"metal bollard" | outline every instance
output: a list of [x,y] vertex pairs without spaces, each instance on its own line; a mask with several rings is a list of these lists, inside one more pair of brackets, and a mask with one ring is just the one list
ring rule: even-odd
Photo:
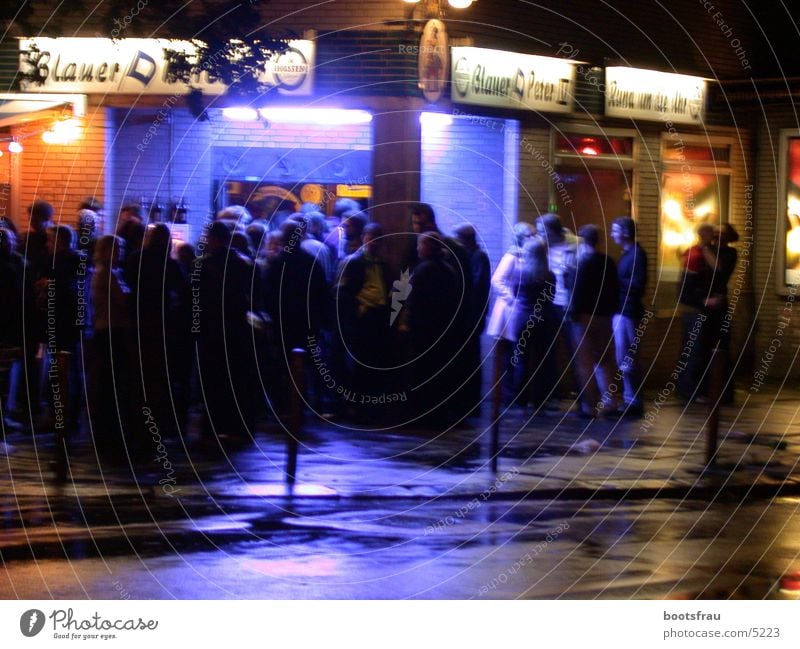
[[287,448],[286,481],[290,484],[294,484],[296,480],[297,465],[299,444],[299,436],[303,421],[305,385],[305,350],[301,348],[294,348],[290,354],[290,383],[288,387],[289,391],[289,436]]
[[55,352],[57,374],[55,378],[58,388],[61,401],[61,413],[54,403],[53,409],[54,425],[56,434],[55,467],[56,481],[65,482],[68,476],[69,464],[69,449],[71,432],[68,428],[71,424],[69,416],[72,396],[69,392],[69,375],[71,359],[71,352]]
[[716,463],[716,457],[718,448],[719,408],[722,397],[724,380],[724,371],[726,356],[725,350],[721,350],[717,343],[712,352],[710,366],[709,398],[710,398],[709,412],[706,429],[705,463],[707,467],[713,467]]
[[499,439],[500,417],[500,413],[502,401],[502,380],[504,367],[505,352],[505,348],[508,343],[504,340],[499,340],[495,347],[494,360],[494,384],[492,406],[491,459],[491,471],[496,474],[498,469]]

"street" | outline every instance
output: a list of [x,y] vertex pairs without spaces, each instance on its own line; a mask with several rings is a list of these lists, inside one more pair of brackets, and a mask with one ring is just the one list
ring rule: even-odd
[[439,434],[422,431],[369,431],[310,422],[301,438],[298,481],[291,491],[284,482],[285,435],[277,426],[264,425],[253,440],[215,451],[171,439],[163,451],[174,466],[174,478],[164,479],[164,463],[148,457],[129,466],[104,467],[84,442],[74,454],[67,483],[54,483],[51,470],[52,438],[11,437],[2,465],[1,598],[184,598],[550,598],[782,598],[778,580],[800,566],[800,494],[796,472],[798,430],[794,392],[750,401],[746,407],[723,409],[718,468],[703,471],[703,410],[668,404],[653,426],[643,428],[641,421],[585,422],[571,418],[528,418],[512,412],[503,419],[501,456],[496,476],[488,469],[488,426],[474,426]]

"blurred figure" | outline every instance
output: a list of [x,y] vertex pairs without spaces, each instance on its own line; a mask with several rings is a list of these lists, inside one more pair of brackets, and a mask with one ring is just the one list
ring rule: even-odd
[[712,324],[716,339],[711,343],[714,347],[718,345],[724,356],[723,362],[725,366],[722,403],[731,404],[734,400],[734,385],[731,353],[730,348],[730,327],[726,326],[724,316],[729,311],[728,294],[728,284],[735,270],[738,258],[738,252],[730,244],[739,241],[739,234],[729,222],[715,228],[715,244],[710,251],[713,255],[715,272],[712,291],[721,297],[719,305],[714,311],[714,320]]
[[0,425],[8,430],[19,430],[23,425],[12,417],[21,415],[13,411],[17,410],[17,390],[21,389],[25,315],[32,313],[31,305],[25,302],[31,299],[31,291],[25,289],[26,273],[24,258],[16,252],[17,241],[14,232],[4,227],[0,227],[0,353],[2,360],[8,366],[2,368],[2,378],[10,377],[9,382],[0,384],[0,409],[3,419]]
[[[566,320],[571,298],[571,287],[566,278],[574,278],[578,255],[578,238],[564,226],[556,214],[549,213],[540,216],[536,221],[537,236],[546,244],[549,267],[556,279],[556,287],[553,305],[555,315],[559,322],[560,338],[562,342],[562,352],[560,353],[559,366],[564,367],[568,366],[574,354],[573,338],[570,327]],[[577,386],[578,377],[573,377]]]
[[132,454],[134,440],[125,430],[132,418],[131,406],[130,339],[129,292],[118,267],[124,241],[120,236],[106,235],[98,239],[95,249],[94,270],[91,286],[94,319],[93,324],[94,330],[89,412],[94,443],[99,454],[109,459],[122,460]]
[[419,233],[417,251],[419,260],[410,278],[411,289],[406,302],[408,325],[413,352],[412,372],[415,407],[414,414],[426,425],[444,427],[452,423],[452,409],[447,402],[453,385],[454,355],[453,333],[460,294],[458,290],[459,282],[452,268],[444,259],[444,242],[437,232]]
[[518,222],[513,227],[513,243],[509,250],[505,253],[492,276],[491,283],[495,298],[486,333],[497,341],[497,353],[502,354],[504,371],[503,382],[503,402],[508,406],[521,396],[520,371],[522,367],[518,364],[512,364],[512,353],[517,341],[516,334],[509,326],[520,287],[523,264],[523,250],[526,244],[535,237],[535,229],[530,223]]
[[516,402],[525,408],[530,402],[535,410],[544,414],[553,414],[558,411],[558,406],[551,401],[555,395],[557,374],[556,367],[556,347],[559,322],[553,308],[555,289],[555,275],[549,270],[546,245],[538,239],[531,239],[524,244],[522,260],[515,285],[515,295],[506,333],[507,338],[513,346],[510,363],[517,376]]
[[46,301],[46,296],[41,294],[44,286],[39,281],[47,272],[49,256],[47,245],[47,233],[54,211],[51,204],[37,199],[29,208],[29,229],[19,237],[17,250],[25,262],[24,276],[25,304],[30,307],[25,320],[25,341],[23,347],[24,362],[21,367],[15,367],[12,382],[15,409],[26,415],[27,423],[33,425],[33,419],[40,415],[42,361],[44,353],[39,353],[46,336],[46,315],[43,308],[38,308]]
[[17,242],[14,232],[0,226],[0,346],[7,347],[22,347],[24,335],[23,322],[25,292],[24,288],[25,274],[25,261],[16,251]]
[[[363,245],[358,251],[344,260],[335,290],[337,324],[350,362],[351,370],[349,380],[345,379],[354,393],[352,403],[361,404],[360,397],[379,396],[388,391],[387,375],[390,355],[389,322],[389,285],[386,265],[381,255],[382,228],[377,224],[372,223],[365,226],[362,236]],[[359,412],[367,413],[375,409],[360,407]]]
[[[471,302],[469,297],[473,294],[471,262],[470,253],[454,238],[444,237],[438,227],[433,207],[425,203],[416,203],[411,206],[412,228],[416,234],[435,233],[442,245],[439,255],[444,263],[449,266],[456,281],[454,310],[451,316],[453,321],[448,336],[448,341],[452,346],[447,371],[442,374],[442,379],[453,383],[444,387],[445,394],[449,396],[448,408],[459,421],[469,415],[479,404],[469,399],[468,381],[470,362],[470,353],[468,349]],[[420,249],[418,239],[417,254]]]
[[361,208],[360,204],[355,200],[348,198],[338,198],[335,203],[333,214],[326,218],[328,232],[325,238],[324,242],[332,248],[338,261],[347,257],[344,247],[345,237],[342,222],[346,213],[356,213],[360,212]]
[[19,240],[19,247],[18,251],[26,261],[28,269],[34,281],[42,277],[48,264],[49,258],[47,247],[47,231],[50,226],[54,211],[52,205],[44,201],[36,200],[30,207],[29,216],[30,214],[29,228]]
[[95,236],[102,236],[105,232],[105,214],[103,204],[94,197],[87,197],[79,206],[79,210],[88,210],[92,212],[96,215],[95,222]]
[[[305,231],[301,223],[289,220],[281,226],[276,244],[280,246],[278,254],[269,264],[265,278],[265,305],[276,332],[279,346],[282,351],[282,359],[278,366],[281,378],[277,394],[272,395],[278,410],[284,410],[287,404],[289,381],[289,363],[292,349],[308,349],[310,345],[319,340],[319,333],[328,309],[328,292],[323,270],[313,257],[302,249],[301,243],[305,237]],[[316,372],[311,377],[314,382],[320,373]],[[319,399],[323,396],[316,393],[315,398]]]
[[[328,233],[328,226],[323,214],[317,210],[313,211],[303,212],[306,218],[307,224],[307,230],[309,237],[324,243]],[[335,254],[335,251],[331,251]]]
[[254,377],[250,374],[251,332],[247,316],[250,309],[248,268],[241,256],[230,248],[231,232],[224,222],[215,221],[206,230],[206,254],[195,263],[199,270],[199,286],[196,294],[193,286],[192,309],[197,299],[197,325],[193,322],[192,331],[198,335],[199,379],[205,401],[205,414],[204,431],[208,440],[233,435],[241,439],[252,424]]
[[196,259],[196,252],[194,246],[186,241],[179,244],[177,251],[177,260],[180,268],[186,280],[190,277],[193,270]]
[[188,283],[177,262],[171,256],[171,234],[168,225],[160,223],[147,226],[143,249],[130,255],[126,269],[126,280],[131,292],[130,305],[132,309],[133,341],[139,361],[136,365],[141,381],[134,392],[140,397],[140,407],[149,409],[163,434],[167,436],[184,430],[188,412],[189,368],[185,367],[185,354],[181,357],[184,362],[178,363],[178,351],[190,338],[186,325],[190,302]]
[[268,231],[266,225],[261,221],[254,221],[249,225],[248,225],[245,231],[250,243],[250,248],[253,252],[253,258],[256,260],[260,258],[263,253],[262,249],[264,245]]
[[141,214],[141,208],[139,204],[130,202],[122,205],[119,214],[116,231],[116,235],[122,238],[125,244],[121,259],[124,262],[126,255],[130,255],[132,252],[141,248],[142,239],[144,235],[144,225]]
[[688,402],[708,403],[708,374],[709,364],[713,342],[712,323],[716,312],[721,312],[724,297],[714,291],[715,271],[716,258],[713,251],[714,239],[714,227],[707,223],[699,226],[697,230],[697,242],[684,254],[683,273],[679,287],[679,301],[682,309],[683,329],[683,347],[679,362],[682,369],[678,381],[678,394]]
[[481,336],[485,330],[491,281],[491,266],[488,255],[478,244],[474,226],[467,223],[459,226],[455,231],[455,238],[462,245],[469,255],[471,278],[471,291],[466,297],[468,301],[467,343],[464,349],[466,368],[468,375],[465,399],[474,406],[471,414],[480,415],[482,396],[482,369]]
[[39,429],[48,429],[56,432],[56,471],[58,479],[63,480],[67,477],[68,458],[73,436],[79,429],[79,416],[83,393],[82,376],[82,365],[79,354],[82,350],[81,330],[85,324],[79,317],[79,296],[78,277],[80,258],[73,248],[74,234],[70,227],[62,225],[51,225],[47,231],[48,265],[35,287],[38,311],[45,325],[45,362],[46,388],[49,405],[49,420],[40,421]]
[[11,232],[15,238],[15,247],[19,238],[19,234],[18,229],[13,219],[7,215],[3,214],[4,215],[0,215],[0,227]]
[[362,212],[346,212],[342,218],[342,230],[344,237],[344,241],[339,244],[342,256],[341,259],[356,252],[361,244],[361,238],[364,228],[367,223],[367,218]]
[[639,348],[636,331],[645,313],[642,302],[647,282],[647,255],[636,240],[636,224],[630,216],[620,216],[613,221],[611,229],[611,239],[624,250],[617,265],[619,288],[618,311],[613,317],[613,325],[617,366],[622,373],[623,387],[623,415],[636,418],[643,415],[642,397],[640,393],[642,382],[642,373],[638,354]]
[[90,268],[93,263],[94,249],[98,232],[103,232],[98,230],[99,216],[95,212],[88,209],[81,209],[78,216],[77,239],[76,249],[84,265]]
[[231,205],[219,211],[216,215],[215,220],[224,222],[232,230],[238,227],[244,228],[252,223],[253,217],[247,208],[241,205]]
[[302,233],[300,243],[301,248],[312,257],[322,270],[328,285],[332,284],[335,279],[337,270],[337,261],[329,246],[313,236],[309,231],[309,226],[311,222],[311,218],[308,214],[296,213],[289,217],[290,221],[297,223]]
[[599,227],[592,225],[586,225],[581,227],[578,233],[581,239],[568,314],[575,352],[575,370],[578,380],[580,407],[579,414],[585,417],[605,416],[612,417],[616,415],[616,396],[610,389],[614,371],[612,359],[613,345],[611,318],[617,310],[619,291],[616,267],[612,259],[596,251],[600,235]]

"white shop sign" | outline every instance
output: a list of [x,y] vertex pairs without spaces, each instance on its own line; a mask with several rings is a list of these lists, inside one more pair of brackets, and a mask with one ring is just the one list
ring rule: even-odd
[[[99,94],[186,94],[190,89],[183,83],[168,83],[166,76],[167,69],[163,49],[167,47],[189,53],[197,51],[190,41],[172,41],[165,39],[128,39],[116,40],[100,38],[34,38],[20,40],[20,71],[33,73],[34,69],[25,59],[32,44],[38,49],[36,65],[44,79],[43,85],[24,81],[22,89],[28,92]],[[313,73],[315,58],[315,43],[308,40],[290,40],[286,51],[272,58],[267,65],[262,76],[263,81],[285,95],[311,95],[313,88]],[[220,95],[225,93],[227,86],[209,77],[209,73],[203,70],[190,84],[210,95]],[[223,57],[230,53],[224,49],[219,52],[211,52],[210,56]]]
[[568,60],[472,47],[452,47],[451,52],[451,100],[459,103],[557,113],[569,113],[573,110],[575,83],[575,68],[573,62]]
[[643,120],[690,124],[702,124],[704,119],[704,109],[706,94],[706,82],[703,78],[691,76],[625,67],[607,67],[605,89],[605,116]]

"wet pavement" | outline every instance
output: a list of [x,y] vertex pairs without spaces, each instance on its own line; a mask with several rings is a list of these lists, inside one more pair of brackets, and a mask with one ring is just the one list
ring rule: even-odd
[[287,434],[275,422],[263,421],[250,441],[212,449],[193,439],[168,441],[159,461],[156,451],[132,464],[113,467],[98,461],[85,439],[74,451],[65,484],[53,481],[53,436],[6,435],[6,447],[0,450],[0,598],[539,598],[786,597],[776,586],[782,574],[800,568],[799,392],[776,389],[772,395],[737,396],[739,405],[721,409],[719,456],[715,469],[704,467],[706,407],[659,404],[657,416],[640,420],[586,421],[568,416],[530,418],[515,410],[501,419],[501,452],[496,475],[490,469],[490,422],[485,419],[451,431],[377,430],[308,421],[301,437],[297,482],[291,490],[284,480]]

